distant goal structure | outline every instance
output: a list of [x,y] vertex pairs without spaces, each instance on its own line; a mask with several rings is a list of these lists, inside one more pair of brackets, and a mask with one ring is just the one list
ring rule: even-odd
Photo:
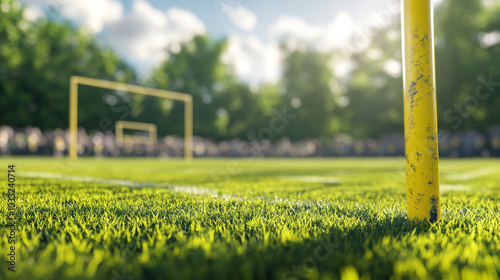
[[[78,86],[82,85],[112,90],[116,90],[149,96],[184,102],[185,107],[184,120],[184,157],[188,160],[192,159],[193,118],[193,100],[191,95],[183,93],[144,87],[136,85],[122,83],[77,76],[71,76],[70,80],[69,123],[69,158],[75,161],[78,157]],[[136,129],[149,131],[149,138],[143,141],[144,144],[155,144],[157,132],[155,124],[149,124],[133,122],[117,121],[115,128],[117,135],[117,141],[127,142],[129,138],[123,136],[123,129]]]
[[[154,145],[157,140],[157,126],[151,123],[147,123],[124,121],[118,120],[115,124],[115,141],[118,143],[142,144],[147,145]],[[124,129],[132,129],[137,130],[148,131],[148,137],[143,137],[135,135],[133,136],[124,134]]]

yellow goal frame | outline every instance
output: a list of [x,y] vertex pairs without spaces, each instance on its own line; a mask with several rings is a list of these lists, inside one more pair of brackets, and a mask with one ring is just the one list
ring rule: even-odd
[[69,123],[69,158],[75,161],[78,157],[78,150],[77,152],[78,143],[78,85],[83,85],[114,90],[118,90],[138,94],[163,98],[185,102],[185,112],[184,141],[185,139],[184,151],[185,159],[189,160],[192,159],[193,118],[193,101],[192,96],[188,94],[169,91],[116,82],[109,81],[77,76],[71,76],[70,80]]
[[[115,122],[115,141],[118,143],[142,144],[147,145],[154,145],[157,140],[157,127],[155,124],[149,123],[122,121],[120,120]],[[137,130],[148,131],[149,133],[148,137],[140,137],[124,135],[124,129],[130,129]]]

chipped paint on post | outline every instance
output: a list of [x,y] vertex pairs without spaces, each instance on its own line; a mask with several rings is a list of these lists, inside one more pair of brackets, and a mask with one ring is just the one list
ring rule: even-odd
[[432,222],[439,220],[441,215],[439,183],[438,137],[437,122],[435,80],[432,6],[430,0],[402,0],[403,65],[405,140],[406,166],[406,181],[408,212],[408,219],[425,220]]

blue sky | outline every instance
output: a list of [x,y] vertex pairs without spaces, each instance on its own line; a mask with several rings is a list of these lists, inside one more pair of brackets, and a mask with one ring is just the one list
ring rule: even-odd
[[[247,0],[207,0],[203,1],[197,0],[187,0],[181,1],[176,0],[172,1],[148,1],[154,6],[163,10],[167,10],[172,7],[177,7],[191,11],[202,20],[210,33],[217,36],[226,36],[232,33],[240,33],[241,29],[237,28],[226,19],[222,7],[226,5],[230,7],[235,7],[242,6],[251,11],[257,16],[258,20],[253,32],[265,39],[269,28],[281,16],[288,16],[299,17],[312,24],[328,24],[336,15],[339,11],[346,11],[354,18],[360,19],[360,23],[370,16],[370,12],[382,9],[390,1],[384,0],[362,0],[340,1],[324,0],[294,1],[276,0],[272,1],[258,0],[251,1]],[[126,9],[130,10],[133,0],[122,1]]]
[[60,11],[62,16],[99,37],[102,42],[111,46],[141,73],[144,73],[167,58],[165,48],[174,52],[179,49],[179,44],[188,41],[195,35],[207,33],[216,38],[227,37],[230,44],[222,59],[242,79],[253,84],[269,81],[274,82],[278,80],[281,72],[281,54],[277,42],[286,41],[290,46],[299,48],[306,46],[322,51],[354,49],[349,42],[353,34],[370,35],[370,26],[380,27],[388,23],[389,19],[396,21],[399,17],[398,0],[361,0],[339,1],[326,0],[292,1],[276,0],[272,1],[258,0],[211,0],[203,1],[197,0],[169,1],[147,0],[21,0],[27,7],[25,16],[32,21],[44,16],[43,10],[48,5],[55,7]]

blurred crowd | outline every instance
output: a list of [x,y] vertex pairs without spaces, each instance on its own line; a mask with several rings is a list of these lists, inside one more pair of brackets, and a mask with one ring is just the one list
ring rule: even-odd
[[[237,138],[216,143],[208,139],[194,136],[193,141],[193,153],[195,157],[289,157],[332,156],[404,156],[404,139],[402,135],[388,135],[378,139],[358,140],[345,135],[338,134],[328,141],[321,141],[317,139],[309,139],[293,142],[286,138],[272,142],[268,140],[258,141],[245,141]],[[126,143],[117,142],[112,131],[87,133],[83,128],[78,131],[78,155],[99,157],[118,156],[143,156],[182,157],[184,153],[184,139],[176,136],[166,136],[158,139],[154,145]],[[35,127],[28,127],[17,129],[5,125],[0,127],[0,155],[37,155],[60,156],[68,155],[69,130],[56,129],[42,131]],[[439,134],[440,157],[479,157],[500,156],[500,125],[492,128],[486,133],[481,133],[474,131],[459,132],[451,134]],[[139,137],[145,136],[135,135]]]

